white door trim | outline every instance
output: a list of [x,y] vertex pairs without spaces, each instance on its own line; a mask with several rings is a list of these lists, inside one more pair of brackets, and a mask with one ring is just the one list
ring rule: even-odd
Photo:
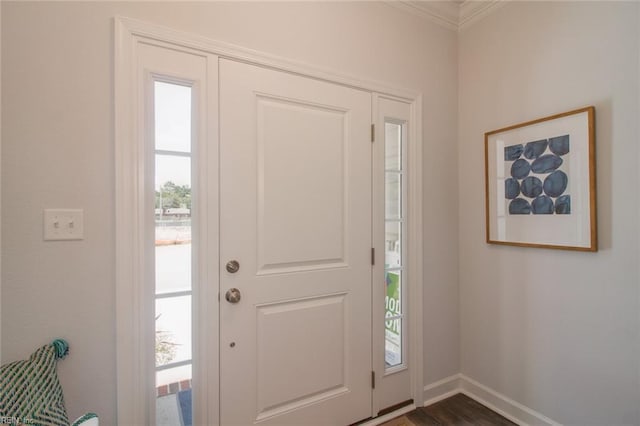
[[227,58],[314,78],[373,92],[377,92],[406,100],[417,100],[420,93],[414,90],[390,85],[382,82],[367,80],[328,69],[323,69],[317,66],[300,61],[290,59],[219,41],[195,34],[181,31],[131,18],[117,16],[115,21],[133,36],[161,41],[184,48],[188,48],[216,55],[222,58]]
[[[145,367],[149,361],[146,349],[151,343],[144,340],[150,333],[144,319],[148,315],[144,310],[145,296],[143,282],[145,266],[144,234],[144,149],[137,134],[140,124],[137,118],[138,106],[135,101],[135,88],[136,44],[142,42],[238,60],[368,91],[403,100],[411,104],[411,131],[408,148],[409,162],[409,225],[412,231],[408,241],[409,251],[408,266],[411,279],[409,283],[412,294],[409,318],[410,361],[413,368],[413,401],[421,401],[423,392],[422,321],[423,254],[422,213],[422,96],[419,92],[390,86],[384,83],[364,80],[296,61],[209,39],[205,37],[125,17],[115,17],[114,67],[115,205],[116,292],[117,396],[119,424],[147,424],[150,413],[144,410],[155,409],[145,402],[149,380]],[[209,407],[209,420],[214,421],[218,407]],[[217,135],[213,122],[208,128]],[[203,354],[202,347],[197,356]]]
[[131,101],[137,98],[134,91],[135,74],[134,63],[135,40],[133,34],[121,21],[115,20],[115,72],[114,76],[115,96],[114,126],[115,148],[115,218],[116,230],[115,241],[116,313],[117,401],[118,423],[144,424],[148,414],[145,410],[148,404],[144,403],[146,377],[143,366],[145,361],[142,357],[147,342],[142,340],[143,334],[142,313],[138,309],[143,299],[143,286],[138,284],[143,280],[145,264],[144,253],[144,223],[141,218],[144,207],[144,197],[139,188],[144,180],[144,147],[135,142],[138,125],[136,118],[137,106]]
[[423,229],[423,156],[422,121],[422,95],[418,94],[411,102],[409,140],[407,145],[408,167],[408,227],[412,230],[408,237],[408,255],[409,291],[412,296],[409,302],[409,350],[410,361],[413,367],[412,382],[412,397],[416,406],[423,400],[424,379],[423,374],[425,360],[423,345],[423,244],[424,240]]

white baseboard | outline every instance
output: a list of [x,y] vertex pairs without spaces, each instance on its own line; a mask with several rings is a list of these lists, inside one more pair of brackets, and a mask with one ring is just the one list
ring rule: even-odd
[[461,392],[460,387],[460,374],[455,374],[428,385],[424,387],[423,397],[425,401],[423,406],[427,406],[435,403]]
[[428,385],[424,387],[424,406],[427,406],[454,395],[458,393],[462,393],[505,417],[515,423],[522,426],[536,425],[553,426],[560,426],[560,424],[545,416],[470,378],[462,374],[457,374]]

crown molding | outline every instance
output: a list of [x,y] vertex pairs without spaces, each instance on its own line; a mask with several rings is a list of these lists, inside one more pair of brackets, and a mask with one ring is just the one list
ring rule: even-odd
[[460,6],[459,12],[458,29],[459,31],[468,27],[473,23],[483,18],[495,10],[507,3],[510,0],[465,0]]
[[459,31],[469,26],[487,15],[510,0],[449,0],[440,1],[419,0],[384,0],[388,5],[428,20],[448,29]]
[[385,3],[391,6],[409,13],[426,19],[448,29],[454,30],[458,30],[459,14],[458,3],[451,1],[420,1],[398,0],[386,0]]

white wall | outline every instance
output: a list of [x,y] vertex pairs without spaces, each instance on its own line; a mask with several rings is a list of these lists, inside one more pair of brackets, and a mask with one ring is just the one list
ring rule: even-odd
[[[639,33],[638,2],[516,2],[507,4],[459,34],[459,159],[461,338],[461,373],[559,422],[566,424],[640,424],[638,361],[640,357],[639,291],[638,158]],[[483,133],[491,130],[588,105],[596,106],[597,184],[600,252],[588,253],[485,245],[483,154]]]
[[[138,18],[337,71],[423,92],[425,157],[425,329],[425,380],[426,384],[459,372],[457,264],[457,174],[456,170],[457,34],[380,3],[221,3],[3,2],[2,20],[3,136],[2,179],[2,256],[2,360],[25,358],[34,348],[58,336],[69,339],[72,354],[58,365],[71,417],[90,409],[98,412],[104,425],[115,424],[115,388],[114,185],[113,105],[113,50],[112,17],[118,15]],[[49,207],[85,208],[85,240],[76,242],[42,242],[42,209]]]

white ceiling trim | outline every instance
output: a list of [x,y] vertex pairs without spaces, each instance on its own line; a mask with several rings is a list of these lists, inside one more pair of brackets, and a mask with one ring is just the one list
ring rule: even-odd
[[510,0],[447,0],[443,1],[415,0],[386,0],[385,3],[396,8],[426,19],[442,26],[446,28],[458,31],[469,26],[474,22],[486,16],[498,7]]
[[483,1],[465,0],[460,6],[458,26],[458,30],[461,30],[469,26],[473,23],[485,17],[498,8],[507,3],[508,0],[481,0]]
[[387,0],[386,4],[405,11],[440,25],[448,29],[458,30],[459,16],[458,4],[454,2],[439,2],[396,0]]

